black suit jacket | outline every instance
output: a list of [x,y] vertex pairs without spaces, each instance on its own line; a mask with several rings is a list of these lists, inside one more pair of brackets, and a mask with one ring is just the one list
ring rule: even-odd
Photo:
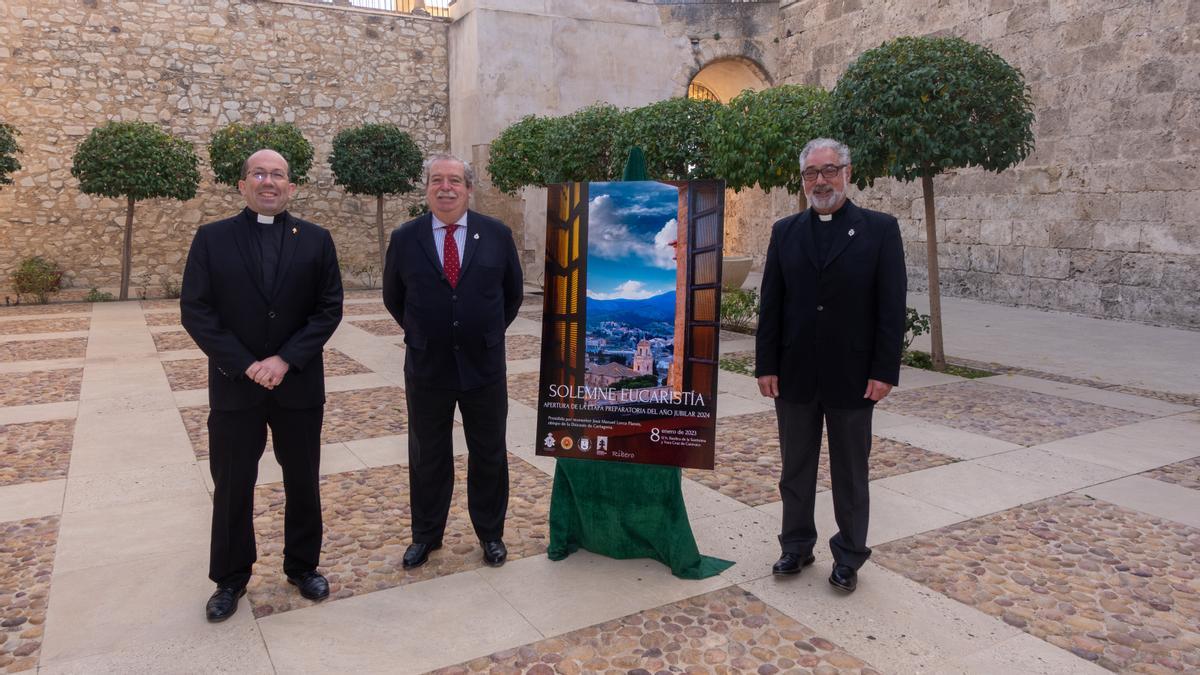
[[780,397],[792,402],[809,402],[816,398],[832,408],[859,408],[873,404],[863,396],[869,378],[897,385],[904,328],[907,277],[898,222],[891,215],[859,208],[847,201],[844,226],[835,231],[826,263],[821,266],[812,224],[816,217],[811,208],[774,223],[764,270],[756,345],[756,376],[779,375]]
[[[180,301],[183,326],[209,358],[209,399],[213,410],[234,410],[250,408],[271,397],[283,408],[306,408],[320,406],[324,403],[323,348],[342,318],[343,291],[334,242],[326,229],[284,213],[283,241],[273,295],[269,297],[263,289],[260,258],[251,227],[257,227],[255,213],[247,208],[238,216],[200,226],[193,240],[185,267]],[[278,354],[290,367],[281,384],[269,391],[245,376],[246,369],[254,362]]]
[[505,377],[505,330],[515,317],[523,298],[523,282],[519,259],[511,230],[496,219],[468,210],[466,240],[462,254],[457,288],[450,288],[435,246],[431,214],[427,213],[398,227],[391,235],[383,278],[383,299],[388,310],[404,330],[406,380],[420,386],[468,390],[492,384]]

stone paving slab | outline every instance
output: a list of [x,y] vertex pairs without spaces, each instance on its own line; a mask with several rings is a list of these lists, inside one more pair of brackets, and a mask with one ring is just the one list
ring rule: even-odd
[[381,302],[369,302],[365,303],[349,303],[343,305],[343,316],[356,316],[378,314],[387,314],[389,313],[385,305]]
[[1192,459],[1151,470],[1142,474],[1146,477],[1182,486],[1195,490],[1200,490],[1200,457]]
[[879,673],[874,668],[802,624],[772,608],[752,594],[735,587],[715,591],[578,630],[559,636],[435,671],[440,675],[464,675],[468,673],[525,673],[532,675],[595,673],[757,673],[804,672]]
[[[327,393],[321,439],[325,444],[406,433],[407,425],[407,413],[403,389],[396,387],[378,387],[372,388]],[[196,406],[179,409],[198,461],[209,457],[207,421],[210,406]],[[268,452],[270,452],[270,437],[268,433]]]
[[536,372],[531,372],[507,376],[508,397],[536,410],[538,405],[538,388],[540,373]]
[[[172,391],[184,391],[207,388],[208,358],[163,361],[162,364]],[[336,349],[325,349],[324,354],[324,368],[326,377],[371,373],[370,369]]]
[[84,337],[64,338],[0,342],[0,362],[9,362],[77,358],[83,358],[86,353],[88,338]]
[[28,405],[78,400],[83,376],[83,368],[48,370],[0,374],[0,407]]
[[1142,421],[1151,417],[1139,413],[1035,392],[981,382],[968,381],[933,386],[907,391],[898,391],[880,403],[879,409],[920,418],[939,424],[1027,446],[1031,446]]
[[1112,671],[1166,672],[1200,669],[1200,530],[1074,493],[1039,501],[876,547],[872,561]]
[[4,580],[0,587],[0,671],[11,673],[35,670],[41,650],[59,522],[58,515],[0,523],[0,577]]
[[382,337],[403,335],[405,331],[391,318],[385,319],[357,320],[347,322],[373,335]]
[[66,478],[74,432],[75,421],[70,419],[0,425],[0,486],[52,480]]
[[505,355],[507,360],[511,361],[532,358],[539,358],[541,355],[541,340],[540,336],[525,335],[506,335],[505,346]]
[[28,319],[16,321],[8,321],[0,322],[0,335],[42,334],[60,332],[66,332],[87,331],[90,326],[90,317],[43,319]]
[[92,309],[91,303],[54,303],[50,304],[32,305],[27,304],[6,306],[0,306],[0,317],[14,317],[53,314],[91,313]]
[[198,349],[198,347],[187,332],[183,330],[171,331],[156,332],[152,333],[153,340],[157,351],[161,352],[191,349]]
[[381,301],[382,295],[382,289],[370,288],[372,289],[356,289],[344,291],[344,299],[349,300],[377,300]]
[[[778,485],[782,464],[775,413],[771,411],[718,419],[717,427],[715,469],[711,471],[691,469],[683,471],[686,477],[749,506],[758,506],[780,500]],[[902,442],[874,436],[870,459],[870,481],[955,462],[954,458],[922,449]],[[818,490],[830,490],[827,438],[823,438],[817,478]]]
[[[442,549],[432,553],[428,563],[413,570],[404,570],[400,563],[406,547],[411,541],[407,467],[387,466],[325,476],[321,482],[325,535],[320,568],[329,580],[332,601],[483,567],[481,550],[471,525],[466,502],[466,456],[455,457],[455,488]],[[259,561],[247,593],[257,618],[315,604],[300,597],[283,576],[283,515],[284,495],[282,482],[256,488],[255,525],[258,536]],[[547,525],[552,482],[549,476],[514,456],[509,455],[510,499],[504,538],[511,560],[544,553],[549,540]]]

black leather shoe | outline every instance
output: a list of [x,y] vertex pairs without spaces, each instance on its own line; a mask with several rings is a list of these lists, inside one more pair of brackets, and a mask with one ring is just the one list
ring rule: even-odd
[[218,586],[217,590],[211,595],[206,605],[206,617],[209,622],[216,623],[226,620],[236,612],[239,598],[246,594],[246,587],[235,588]]
[[856,589],[857,581],[857,575],[856,570],[846,565],[834,564],[829,580],[829,584],[848,593],[852,592]]
[[309,571],[294,577],[288,576],[288,582],[298,587],[300,593],[304,598],[315,601],[319,601],[328,597],[329,593],[329,587],[326,577],[315,571]]
[[414,542],[407,547],[402,560],[402,565],[404,569],[412,569],[420,566],[426,563],[431,552],[440,549],[442,545],[441,542],[429,543]]
[[497,567],[501,566],[505,563],[507,556],[507,550],[502,540],[493,540],[495,541],[482,542],[483,554],[483,559],[486,564],[493,567]]
[[816,559],[812,554],[804,555],[796,553],[784,552],[778,561],[773,565],[772,570],[773,574],[778,575],[790,575],[800,573],[804,567],[810,566]]

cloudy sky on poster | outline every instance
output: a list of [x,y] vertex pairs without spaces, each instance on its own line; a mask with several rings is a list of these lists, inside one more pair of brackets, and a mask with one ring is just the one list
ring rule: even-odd
[[588,255],[587,296],[598,300],[617,299],[644,299],[675,290],[675,248],[671,245],[677,235],[678,191],[676,187],[655,182],[612,182],[608,183],[591,183],[589,187]]

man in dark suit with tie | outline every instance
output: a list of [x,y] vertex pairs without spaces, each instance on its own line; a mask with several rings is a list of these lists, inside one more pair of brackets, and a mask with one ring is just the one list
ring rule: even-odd
[[468,453],[468,510],[487,565],[500,566],[508,555],[502,539],[508,499],[508,472],[506,442],[507,397],[504,331],[515,318],[523,297],[522,271],[511,230],[500,221],[467,209],[475,178],[467,162],[449,155],[433,155],[425,163],[426,198],[431,212],[401,225],[391,235],[383,279],[383,296],[386,307],[404,331],[410,498],[413,540],[403,556],[403,568],[410,569],[425,564],[431,552],[441,547],[453,491],[454,477],[452,433],[456,405],[461,413]]
[[835,517],[839,530],[830,540],[834,563],[829,582],[846,593],[856,590],[857,572],[871,554],[866,544],[869,515],[868,472],[873,406],[898,383],[902,339],[905,328],[906,273],[899,227],[894,216],[857,207],[845,197],[851,174],[850,149],[831,138],[810,141],[800,154],[804,191],[811,208],[774,223],[763,275],[756,347],[756,373],[761,394],[775,399],[783,461],[780,489],[783,505],[780,560],[772,567],[776,575],[796,574],[815,560],[812,552],[818,536],[813,515],[823,422],[827,431]]
[[223,621],[235,612],[257,556],[253,526],[253,499],[259,461],[265,449],[267,427],[271,430],[275,455],[282,468],[286,495],[284,571],[303,597],[319,601],[329,595],[328,581],[317,571],[323,533],[319,489],[320,436],[324,401],[323,347],[341,321],[343,292],[335,247],[328,230],[290,215],[285,209],[295,190],[286,160],[274,150],[258,150],[244,162],[238,188],[248,205],[238,216],[200,226],[193,240],[185,268],[180,302],[183,326],[208,357],[210,468],[215,487],[208,576],[218,585],[205,608],[209,622]]

